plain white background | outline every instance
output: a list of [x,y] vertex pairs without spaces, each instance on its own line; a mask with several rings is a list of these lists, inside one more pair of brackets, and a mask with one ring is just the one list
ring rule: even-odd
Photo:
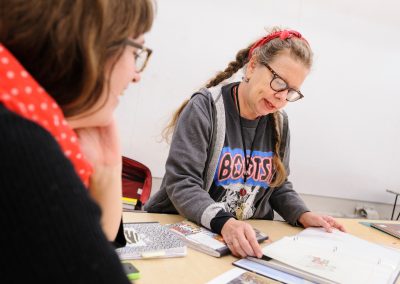
[[155,51],[140,83],[131,85],[122,98],[116,115],[122,139],[123,154],[146,164],[151,170],[154,177],[163,177],[169,145],[160,138],[162,130],[176,108],[185,99],[234,59],[236,52],[265,34],[265,29],[274,25],[298,30],[308,39],[315,53],[315,64],[302,89],[305,99],[287,106],[291,131],[291,179],[299,193],[378,202],[393,203],[393,195],[386,193],[386,189],[400,190],[400,111],[400,75],[398,71],[400,64],[400,2],[395,0],[348,0],[327,1],[304,0],[158,0],[156,17],[152,30],[146,36],[146,45]]

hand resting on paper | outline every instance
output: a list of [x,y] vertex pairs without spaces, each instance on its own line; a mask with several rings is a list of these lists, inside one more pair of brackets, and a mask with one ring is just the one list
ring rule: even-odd
[[241,221],[231,218],[224,225],[221,231],[221,233],[230,250],[234,256],[241,257],[251,256],[261,258],[263,254],[260,246],[256,238],[256,233],[251,225]]
[[337,222],[333,217],[325,215],[319,215],[315,213],[311,212],[304,212],[300,217],[298,221],[305,227],[303,228],[314,227],[322,227],[328,232],[332,232],[333,227],[334,228],[338,229],[341,231],[346,232],[346,231],[343,225]]

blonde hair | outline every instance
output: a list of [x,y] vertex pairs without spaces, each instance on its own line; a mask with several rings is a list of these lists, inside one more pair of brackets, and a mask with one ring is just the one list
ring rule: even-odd
[[[306,68],[310,69],[313,62],[313,53],[308,42],[301,38],[294,36],[283,40],[278,37],[270,40],[264,44],[253,49],[251,57],[254,57],[257,62],[262,63],[270,63],[278,55],[289,50],[289,55],[296,60],[302,63]],[[280,129],[282,123],[281,120],[281,115],[277,112],[272,114],[273,128],[274,129],[273,136],[275,142],[274,149],[275,154],[272,162],[274,166],[275,170],[274,178],[270,186],[275,187],[282,185],[288,177],[280,155],[281,139],[280,133],[282,132]],[[205,85],[208,88],[216,86],[225,80],[231,77],[241,68],[245,68],[250,59],[249,56],[249,52],[252,48],[259,40],[258,40],[238,52],[234,61],[231,61],[228,65],[226,69],[220,72]],[[186,99],[174,113],[171,119],[163,132],[163,137],[168,141],[175,127],[181,113],[190,100]],[[284,30],[278,27],[273,27],[269,33],[274,33]]]

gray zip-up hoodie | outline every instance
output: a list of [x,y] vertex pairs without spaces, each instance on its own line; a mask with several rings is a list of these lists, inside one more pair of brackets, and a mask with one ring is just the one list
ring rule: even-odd
[[[207,89],[203,88],[199,92],[194,94],[180,116],[173,135],[170,151],[166,164],[166,172],[160,188],[145,205],[144,209],[149,212],[158,213],[178,213],[193,221],[210,229],[210,223],[219,211],[228,209],[224,203],[214,201],[208,192],[212,184],[220,154],[224,144],[226,124],[226,116],[222,94],[224,86],[220,85]],[[273,219],[275,210],[288,222],[293,225],[300,225],[296,222],[302,213],[309,211],[305,204],[294,190],[291,182],[287,180],[282,186],[267,190],[258,203],[252,218],[267,219]],[[281,123],[281,135],[284,146],[281,150],[281,157],[289,175],[289,149],[290,137],[287,125],[287,115],[281,111],[282,116]]]

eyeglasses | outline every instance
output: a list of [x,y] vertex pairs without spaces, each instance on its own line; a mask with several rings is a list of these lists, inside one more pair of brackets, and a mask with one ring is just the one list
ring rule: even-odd
[[290,87],[289,86],[287,82],[282,78],[266,63],[262,63],[264,66],[268,68],[273,75],[273,77],[271,81],[270,82],[270,86],[273,90],[277,92],[281,92],[287,90],[288,90],[286,98],[286,100],[290,102],[294,102],[304,97],[302,93],[301,92]]
[[147,64],[152,53],[152,50],[143,46],[143,45],[137,43],[130,39],[125,39],[125,44],[136,48],[137,49],[134,54],[135,60],[135,64],[137,72],[142,72],[145,68]]

